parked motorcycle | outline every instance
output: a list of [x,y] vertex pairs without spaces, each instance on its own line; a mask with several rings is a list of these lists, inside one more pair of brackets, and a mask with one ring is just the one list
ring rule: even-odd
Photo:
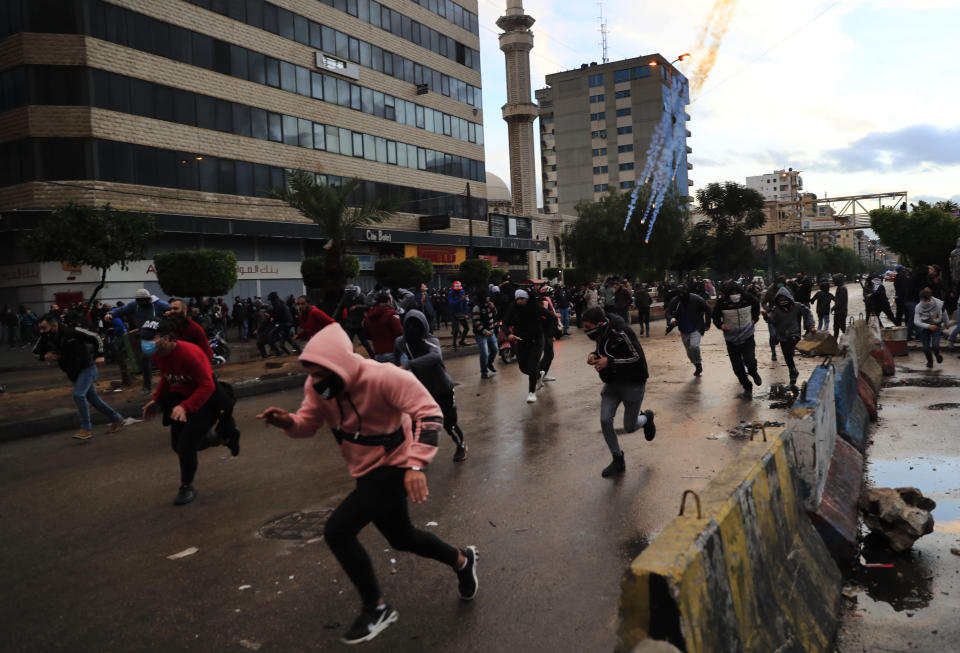
[[502,327],[502,323],[498,323],[496,330],[500,357],[504,364],[510,364],[516,360],[516,356],[512,349],[512,343],[507,337],[507,333]]

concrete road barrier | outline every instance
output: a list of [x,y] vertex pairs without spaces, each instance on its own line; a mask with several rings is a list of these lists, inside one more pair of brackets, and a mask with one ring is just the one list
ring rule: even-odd
[[858,379],[854,358],[845,357],[833,362],[836,370],[834,387],[835,395],[836,421],[838,434],[863,454],[865,448],[865,437],[869,417],[858,392]]
[[837,421],[835,395],[835,374],[832,366],[819,365],[814,370],[805,386],[805,395],[798,400],[790,410],[786,428],[793,433],[790,443],[793,448],[793,459],[795,460],[801,499],[806,510],[813,510],[819,505],[837,435]]
[[862,372],[857,381],[858,385],[858,395],[865,408],[870,420],[875,422],[878,418],[878,413],[876,403],[876,395],[874,390],[865,376]]
[[788,431],[766,443],[755,442],[746,446],[737,460],[723,469],[701,493],[700,515],[690,512],[673,520],[644,552],[634,560],[622,579],[617,651],[629,651],[644,639],[664,640],[689,653],[713,651],[768,652],[782,650],[814,652],[829,651],[835,632],[841,580],[840,572],[802,509]]
[[865,378],[873,391],[874,396],[878,396],[882,387],[883,373],[880,363],[869,354],[865,360],[861,361],[860,370],[860,376]]
[[892,353],[885,347],[872,351],[871,355],[880,365],[883,376],[893,376],[896,372],[894,359]]
[[840,437],[836,441],[821,501],[815,510],[808,511],[811,521],[830,552],[839,564],[849,564],[857,552],[858,514],[857,504],[862,483],[864,461],[860,451]]

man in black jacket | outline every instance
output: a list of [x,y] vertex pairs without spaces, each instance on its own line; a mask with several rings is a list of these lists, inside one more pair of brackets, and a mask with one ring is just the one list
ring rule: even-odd
[[668,321],[668,332],[675,326],[679,328],[682,341],[689,359],[695,367],[694,376],[699,377],[702,373],[702,363],[700,345],[702,335],[709,329],[711,312],[708,303],[700,296],[691,292],[685,284],[679,284],[676,288],[677,294],[670,302],[666,310],[666,317]]
[[631,433],[642,427],[647,441],[653,440],[656,433],[653,410],[646,410],[641,413],[646,381],[649,375],[643,350],[633,330],[616,314],[605,314],[601,308],[591,308],[583,314],[583,327],[588,337],[596,343],[596,350],[587,356],[587,363],[597,370],[604,384],[601,393],[601,427],[605,441],[614,459],[601,473],[604,478],[625,473],[624,454],[620,448],[616,431],[613,426],[616,413],[620,404],[625,404],[623,432]]
[[760,316],[760,307],[758,299],[746,292],[736,282],[730,281],[723,288],[713,311],[713,324],[723,332],[728,354],[734,373],[744,389],[744,398],[752,397],[753,386],[750,377],[758,387],[762,382],[757,367],[755,352],[755,325]]
[[536,391],[542,386],[541,375],[541,362],[544,346],[544,325],[556,318],[538,301],[531,301],[526,291],[519,289],[515,291],[515,302],[508,310],[503,321],[503,328],[508,329],[508,338],[512,344],[521,371],[528,376],[528,388],[527,403],[536,403]]
[[71,437],[80,440],[88,440],[92,437],[91,420],[88,402],[112,421],[107,433],[114,433],[124,426],[124,418],[102,400],[96,391],[95,384],[98,373],[98,366],[104,362],[103,342],[97,334],[82,328],[63,325],[56,314],[51,313],[43,317],[39,323],[40,337],[33,351],[39,360],[58,361],[60,367],[74,384],[73,394],[80,416],[80,430]]
[[834,337],[838,338],[841,331],[845,333],[848,310],[848,292],[844,282],[844,278],[842,274],[838,274],[834,276],[833,280],[836,287],[834,303],[834,322],[833,329]]

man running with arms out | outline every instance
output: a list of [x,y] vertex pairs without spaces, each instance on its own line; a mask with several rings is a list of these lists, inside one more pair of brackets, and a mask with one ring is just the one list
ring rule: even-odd
[[95,384],[98,374],[98,366],[104,362],[103,341],[95,333],[79,327],[73,327],[62,324],[57,314],[51,312],[41,319],[38,326],[40,337],[32,352],[41,360],[57,361],[60,367],[74,384],[73,395],[80,417],[80,430],[71,437],[80,440],[89,440],[92,436],[92,426],[88,402],[112,421],[107,433],[114,433],[124,426],[124,418],[115,410],[105,403],[96,391]]
[[298,411],[292,414],[281,408],[269,407],[256,417],[283,430],[289,437],[311,437],[324,425],[330,426],[357,485],[326,522],[324,537],[338,561],[359,592],[363,603],[362,613],[340,640],[351,645],[371,640],[398,619],[398,613],[384,602],[369,556],[356,538],[360,531],[372,521],[394,549],[410,552],[448,564],[458,574],[460,599],[472,600],[477,592],[477,548],[471,545],[460,551],[432,534],[413,528],[408,511],[407,497],[420,504],[429,496],[424,470],[435,456],[443,417],[439,406],[413,374],[392,365],[384,365],[355,354],[349,338],[338,324],[325,327],[309,341],[299,359],[309,375],[305,383],[303,401]]
[[743,290],[739,284],[729,280],[725,285],[713,311],[713,324],[723,332],[727,351],[734,373],[744,390],[743,398],[752,398],[753,386],[750,379],[759,387],[763,381],[758,372],[755,351],[755,326],[760,316],[760,305],[758,299]]
[[643,350],[635,334],[619,315],[595,307],[586,311],[583,316],[583,327],[588,337],[596,343],[596,350],[588,355],[586,362],[597,370],[604,384],[601,393],[601,426],[604,438],[614,460],[600,473],[605,478],[625,473],[625,461],[613,423],[619,404],[624,403],[624,433],[631,433],[642,427],[647,441],[653,440],[656,433],[653,410],[640,412],[645,390],[645,384],[649,374]]
[[[143,408],[143,419],[150,419],[158,405],[162,413],[164,426],[171,426],[171,447],[178,454],[181,474],[181,485],[174,501],[175,505],[185,505],[196,499],[196,492],[192,484],[198,465],[197,451],[224,443],[235,457],[239,454],[239,434],[232,416],[234,401],[230,387],[215,381],[210,361],[199,347],[188,342],[181,342],[176,339],[175,326],[169,319],[145,321],[140,329],[142,351],[153,356],[153,362],[161,372],[161,379],[152,398]],[[219,422],[215,432],[211,430]]]
[[530,403],[536,402],[536,391],[542,386],[541,363],[544,346],[544,324],[556,318],[538,301],[530,302],[529,293],[519,288],[515,293],[515,302],[508,310],[503,322],[503,327],[509,330],[508,338],[513,345],[521,372],[528,376],[528,393],[526,401]]

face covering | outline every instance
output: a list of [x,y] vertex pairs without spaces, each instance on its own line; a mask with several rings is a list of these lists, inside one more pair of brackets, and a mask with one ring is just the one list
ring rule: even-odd
[[141,341],[141,349],[144,354],[149,355],[154,355],[156,352],[156,342],[151,340],[152,341],[143,340],[145,341]]
[[740,302],[742,297],[740,294],[731,294],[730,297],[731,302],[735,303],[735,304]]
[[313,388],[323,399],[328,400],[335,397],[344,390],[345,386],[344,381],[337,375],[332,373],[323,380],[313,384]]
[[585,332],[588,337],[592,340],[597,340],[605,327],[607,323],[605,321],[596,326],[595,328],[586,330]]

